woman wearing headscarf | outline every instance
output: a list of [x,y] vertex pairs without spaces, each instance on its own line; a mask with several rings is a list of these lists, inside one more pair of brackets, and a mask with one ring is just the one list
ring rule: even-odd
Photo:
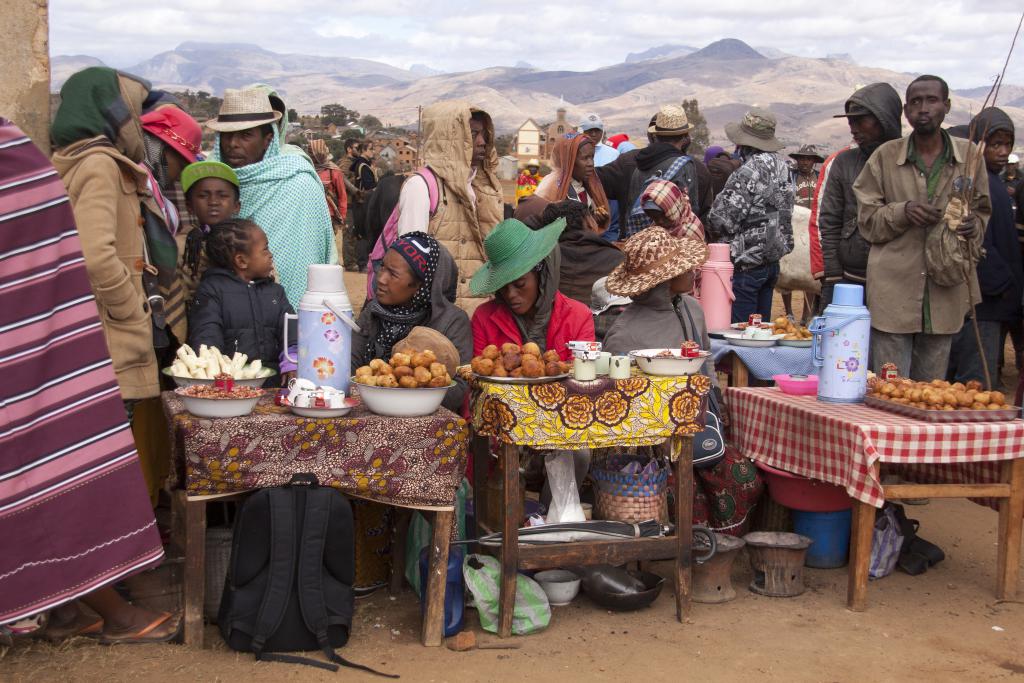
[[348,202],[344,174],[340,168],[333,162],[333,158],[324,140],[315,139],[310,141],[309,148],[309,154],[315,170],[323,185],[332,224],[337,251],[339,255],[343,253],[343,229],[348,209]]
[[472,355],[472,336],[468,315],[454,304],[458,270],[452,255],[432,237],[422,232],[412,232],[399,237],[385,253],[378,276],[374,280],[375,295],[362,310],[358,322],[361,332],[353,333],[351,363],[353,370],[376,358],[389,359],[396,345],[405,340],[419,351],[431,349],[447,367],[456,384],[447,392],[443,405],[457,413],[461,410],[467,387],[464,380],[456,376],[455,367],[470,362]]
[[484,240],[484,249],[488,260],[474,275],[470,283],[471,292],[476,296],[494,294],[495,298],[479,306],[472,316],[473,354],[478,356],[487,345],[536,343],[542,351],[555,350],[564,362],[572,356],[565,343],[578,340],[595,341],[593,317],[588,307],[558,292],[561,258],[557,243],[565,225],[564,218],[535,231],[517,219],[508,219],[499,224]]
[[[169,102],[144,80],[103,67],[91,67],[71,76],[61,90],[62,101],[50,130],[55,150],[52,160],[67,189],[80,235],[87,272],[95,295],[122,397],[127,401],[159,396],[157,355],[154,350],[154,326],[158,334],[163,331],[167,309],[151,307],[160,293],[166,303],[174,285],[178,249],[173,239],[176,215],[170,203],[163,200],[154,170],[171,183],[184,166],[183,147],[165,145],[158,136],[143,132],[140,117],[144,111]],[[170,309],[172,329],[184,339],[183,323],[176,319],[184,310]],[[182,112],[173,115],[179,121],[192,121]],[[147,262],[158,270],[154,283]],[[187,141],[178,130],[164,126]]]
[[641,207],[655,225],[663,228],[674,237],[692,239],[702,242],[706,241],[702,223],[694,212],[686,190],[672,182],[661,180],[654,180],[647,185],[641,196]]
[[568,199],[584,203],[590,208],[599,227],[603,230],[607,227],[610,218],[609,203],[601,182],[594,170],[594,144],[588,136],[576,133],[570,133],[556,140],[552,153],[553,171],[542,179],[532,197],[520,203],[515,212],[515,218],[522,221],[531,227],[539,227],[541,214],[548,203],[559,202]]

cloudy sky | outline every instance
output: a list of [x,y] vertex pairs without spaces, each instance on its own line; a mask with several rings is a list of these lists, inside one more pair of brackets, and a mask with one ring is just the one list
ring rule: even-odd
[[[127,67],[187,40],[254,43],[273,51],[360,57],[404,67],[420,64],[447,71],[463,71],[524,61],[545,69],[588,70],[620,62],[629,53],[668,43],[700,47],[720,38],[735,37],[759,47],[772,47],[799,56],[820,57],[830,53],[849,53],[861,64],[911,72],[930,72],[945,76],[955,88],[986,85],[1000,70],[1022,10],[1022,0],[955,1],[867,0],[840,4],[818,0],[716,0],[710,4],[675,0],[591,0],[586,3],[392,0],[165,0],[159,3],[126,3],[121,0],[50,0],[51,54],[91,54],[116,67]],[[1024,84],[1024,45],[1019,45],[1007,74],[1007,82]]]

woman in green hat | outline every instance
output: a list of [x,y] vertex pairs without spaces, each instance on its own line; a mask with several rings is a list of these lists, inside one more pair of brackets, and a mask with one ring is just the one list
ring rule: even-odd
[[484,240],[484,250],[488,261],[471,277],[470,290],[475,297],[494,293],[495,298],[478,307],[472,318],[474,355],[478,355],[489,345],[536,343],[542,351],[555,350],[563,361],[568,361],[571,355],[566,345],[569,341],[595,341],[594,323],[590,310],[582,303],[568,298],[559,292],[560,253],[557,247],[559,236],[566,226],[563,218],[535,232],[519,220],[509,219],[499,224]]

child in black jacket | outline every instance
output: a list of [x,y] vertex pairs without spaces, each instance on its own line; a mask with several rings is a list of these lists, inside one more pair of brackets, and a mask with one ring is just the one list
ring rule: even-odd
[[[209,267],[204,273],[189,311],[189,344],[197,350],[202,343],[216,348],[229,357],[236,351],[248,355],[250,360],[259,358],[265,366],[278,367],[281,353],[285,314],[294,312],[282,286],[272,279],[273,261],[265,232],[253,222],[241,219],[232,219],[213,226],[205,241]],[[295,369],[280,367],[282,373]]]

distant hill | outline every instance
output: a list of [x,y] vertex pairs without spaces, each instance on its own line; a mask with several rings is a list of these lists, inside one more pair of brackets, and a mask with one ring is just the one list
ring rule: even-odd
[[104,66],[102,61],[94,57],[83,55],[59,55],[51,59],[51,92],[59,91],[61,87],[68,77],[79,71],[92,66]]
[[[490,112],[500,132],[512,132],[529,117],[539,121],[552,121],[558,106],[565,106],[571,120],[593,110],[602,116],[610,132],[624,132],[643,139],[645,123],[660,105],[696,97],[707,119],[713,143],[725,143],[724,125],[741,117],[748,107],[755,104],[772,110],[779,118],[778,136],[790,149],[809,141],[833,151],[849,142],[849,133],[844,120],[830,118],[843,109],[843,102],[856,88],[872,82],[891,82],[901,94],[913,75],[859,65],[838,54],[826,59],[798,57],[764,49],[757,50],[737,39],[723,39],[696,50],[684,45],[664,45],[630,55],[625,62],[590,71],[549,71],[529,66],[495,67],[459,73],[435,73],[424,66],[406,70],[368,60],[275,53],[253,45],[235,44],[184,43],[128,69],[165,88],[203,90],[219,97],[224,89],[261,81],[272,84],[292,107],[303,113],[317,113],[323,104],[338,103],[365,114],[372,114],[388,125],[416,126],[417,107],[448,99],[463,99]],[[962,123],[979,110],[988,87],[954,91],[950,124]],[[1006,85],[999,101],[1024,130],[1024,86]],[[73,71],[99,61],[86,56],[54,57],[54,90]]]

